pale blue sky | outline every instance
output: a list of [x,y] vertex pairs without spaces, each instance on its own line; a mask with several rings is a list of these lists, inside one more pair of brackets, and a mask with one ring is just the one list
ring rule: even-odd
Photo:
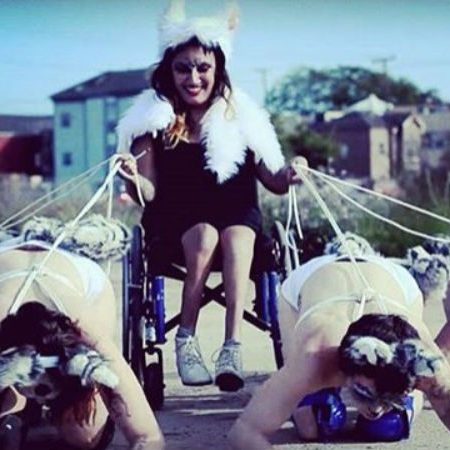
[[[241,19],[230,69],[233,81],[246,90],[258,100],[262,100],[262,77],[259,69],[266,69],[269,86],[289,70],[300,65],[317,68],[334,67],[338,65],[356,65],[372,68],[380,67],[371,62],[374,58],[395,56],[388,66],[390,75],[406,77],[423,89],[436,88],[445,99],[450,100],[450,0],[240,0]],[[121,70],[146,67],[157,61],[156,22],[167,0],[0,0],[0,114],[50,114],[53,110],[50,95],[108,70]],[[187,0],[188,10],[194,13],[219,11],[224,2],[217,0]]]

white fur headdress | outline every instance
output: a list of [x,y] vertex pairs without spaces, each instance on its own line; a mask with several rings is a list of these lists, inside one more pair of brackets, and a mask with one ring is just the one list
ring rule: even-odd
[[[240,165],[244,163],[247,149],[253,151],[257,162],[262,161],[273,174],[284,166],[284,158],[274,128],[266,111],[260,107],[239,89],[233,89],[228,103],[224,98],[220,97],[213,103],[203,118],[201,124],[201,135],[202,141],[206,146],[206,168],[216,174],[218,181],[222,183],[238,172]],[[118,136],[118,153],[128,152],[134,139],[147,133],[153,134],[166,128],[174,121],[175,115],[171,103],[158,97],[154,90],[148,89],[139,95],[120,121],[117,128]],[[233,113],[227,115],[227,109]]]
[[421,376],[426,377],[433,377],[442,366],[443,362],[443,358],[432,350],[426,347],[420,339],[411,339],[389,344],[373,336],[359,336],[354,338],[352,344],[345,350],[345,354],[351,358],[355,364],[362,366],[370,365],[375,366],[380,366],[393,365],[413,377]]
[[233,33],[238,23],[238,15],[236,6],[234,5],[230,8],[227,17],[200,17],[188,19],[185,13],[185,0],[170,0],[169,6],[162,18],[159,27],[159,50],[161,58],[168,48],[173,48],[188,41],[195,36],[203,44],[209,47],[219,46],[228,60],[231,54]]
[[358,257],[371,256],[376,254],[374,250],[368,241],[363,237],[353,233],[349,232],[345,232],[344,237],[345,243],[341,241],[341,239],[337,236],[325,245],[324,254],[330,255],[333,254],[340,256],[348,255],[348,249],[354,257]]
[[[419,245],[407,250],[406,263],[410,272],[418,284],[426,299],[432,297],[442,299],[445,295],[450,277],[450,259],[448,255],[448,246],[435,246],[427,245],[427,249]],[[447,253],[443,253],[443,249],[447,249]]]

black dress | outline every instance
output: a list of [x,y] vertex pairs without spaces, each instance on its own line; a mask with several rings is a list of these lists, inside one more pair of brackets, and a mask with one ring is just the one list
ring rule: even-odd
[[155,199],[146,205],[142,220],[147,240],[156,237],[166,242],[179,242],[185,231],[199,223],[209,223],[219,231],[232,225],[242,225],[250,227],[258,234],[261,229],[262,217],[258,204],[257,191],[257,181],[255,163],[253,152],[247,151],[245,161],[239,168],[238,173],[222,183],[218,183],[216,175],[205,167],[205,147],[199,143],[179,142],[174,148],[166,149],[159,139],[155,146],[155,161],[157,177],[157,182]]

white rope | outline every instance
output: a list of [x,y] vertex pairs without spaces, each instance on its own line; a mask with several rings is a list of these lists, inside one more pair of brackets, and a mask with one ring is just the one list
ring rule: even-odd
[[[71,193],[81,185],[86,182],[87,179],[95,175],[96,172],[104,165],[109,162],[109,159],[100,163],[75,177],[39,198],[34,201],[8,218],[0,224],[0,229],[9,229],[28,219],[39,211]],[[35,209],[24,218],[13,221],[18,217],[23,214],[49,197],[53,196],[60,191],[64,191],[61,195],[54,198],[38,208]],[[76,183],[74,185],[68,188],[72,183]]]
[[[136,187],[136,191],[139,202],[142,207],[145,207],[145,201],[143,197],[142,190],[139,179],[139,175],[137,170],[133,170],[133,172],[131,175],[121,169],[118,169],[123,177],[131,181],[133,181]],[[127,157],[132,158],[135,162],[139,160],[142,156],[144,156],[147,151],[143,150],[140,154],[136,155],[132,155],[131,153],[127,154]],[[122,159],[122,155],[114,155],[116,158],[116,160]]]
[[103,183],[88,202],[73,220],[69,222],[61,233],[57,237],[41,262],[37,265],[33,266],[23,284],[16,295],[13,303],[19,305],[22,303],[23,299],[38,275],[52,254],[65,238],[69,230],[75,227],[76,225],[87,212],[94,206],[106,189],[120,168],[121,162],[119,160],[109,172]]
[[[296,203],[296,199],[295,192],[293,186],[290,186],[288,192],[288,213],[286,225],[284,231],[285,236],[285,241],[288,247],[296,252],[298,251],[298,249],[295,240],[290,232],[291,222],[292,222],[292,218],[295,214],[295,210],[294,206]],[[303,239],[303,235],[300,228],[299,237],[300,235]]]
[[397,228],[409,234],[426,239],[444,243],[450,243],[450,239],[431,235],[412,229],[401,224],[391,219],[385,217],[371,210],[354,199],[345,193],[336,186],[331,182],[327,180],[323,181],[332,188],[336,192],[345,199],[351,203],[355,206],[368,214],[373,217]]
[[[382,299],[370,285],[368,281],[362,272],[347,242],[343,233],[331,212],[319,193],[317,188],[312,180],[307,177],[302,171],[304,167],[303,165],[296,169],[297,173],[305,185],[309,190],[318,203],[348,255],[353,268],[360,280],[356,279],[357,282],[361,281],[365,288],[362,293],[357,315],[361,313],[364,309],[366,301],[371,298],[375,298],[381,310],[385,313],[387,313],[386,305]],[[295,189],[294,192],[294,198],[295,196]]]
[[302,166],[302,170],[308,171],[321,178],[326,179],[331,181],[366,193],[374,196],[391,202],[412,210],[419,213],[423,214],[445,223],[450,224],[450,219],[406,202],[372,190],[337,178],[311,168]]

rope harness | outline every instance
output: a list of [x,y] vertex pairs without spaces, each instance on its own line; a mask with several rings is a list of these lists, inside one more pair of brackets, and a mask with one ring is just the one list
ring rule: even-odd
[[[399,306],[404,306],[391,299],[380,295],[370,284],[362,272],[349,245],[335,218],[320,194],[318,189],[312,178],[307,176],[306,171],[321,179],[339,195],[359,208],[374,217],[398,228],[410,234],[443,243],[450,243],[449,239],[433,236],[411,229],[372,211],[349,196],[336,186],[334,182],[356,189],[394,203],[444,222],[450,225],[450,219],[380,193],[338,179],[303,165],[298,164],[293,167],[303,183],[315,199],[342,245],[350,261],[352,269],[351,274],[357,284],[362,285],[360,292],[345,297],[341,296],[329,299],[311,308],[302,316],[301,321],[325,304],[336,302],[356,301],[352,316],[355,321],[362,316],[367,301],[374,299],[383,315],[388,313],[386,303],[393,303]],[[293,216],[299,237],[303,240],[303,235],[298,211],[295,186],[291,185],[289,191],[288,215],[286,226],[286,244],[298,254],[298,250],[294,240],[289,232]],[[297,268],[299,263],[295,261]]]

